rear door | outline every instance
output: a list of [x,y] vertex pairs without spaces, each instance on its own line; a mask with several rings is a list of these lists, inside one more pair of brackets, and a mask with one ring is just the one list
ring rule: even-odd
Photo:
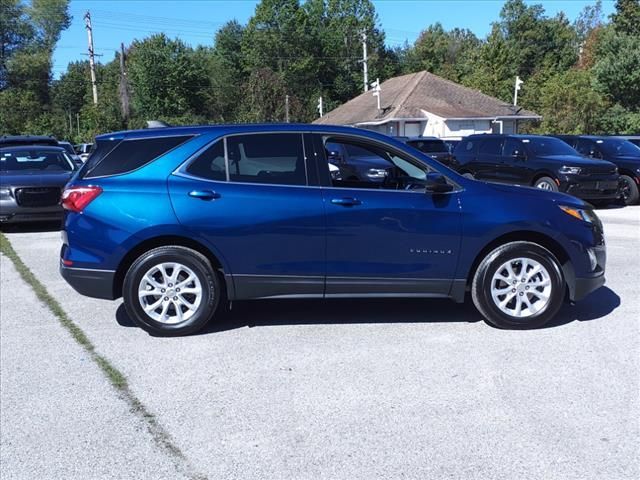
[[179,221],[190,229],[193,238],[205,242],[220,257],[227,268],[226,275],[233,275],[235,298],[259,298],[295,295],[322,296],[324,288],[325,234],[323,203],[321,189],[307,186],[317,178],[317,170],[308,170],[305,141],[302,133],[279,132],[234,135],[218,140],[198,153],[169,178],[170,197]]

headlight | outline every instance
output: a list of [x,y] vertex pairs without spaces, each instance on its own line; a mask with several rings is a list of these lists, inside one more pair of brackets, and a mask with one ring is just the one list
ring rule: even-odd
[[388,172],[384,169],[378,169],[372,168],[366,171],[367,178],[368,177],[374,179],[382,179],[386,177]]
[[10,189],[6,188],[0,188],[0,197],[3,197],[10,196]]
[[600,220],[597,216],[593,210],[587,209],[583,209],[566,206],[560,205],[560,209],[566,213],[577,219],[581,220],[585,222],[598,225],[600,224]]
[[579,174],[581,173],[581,169],[580,167],[562,166],[559,170],[560,175],[561,174]]

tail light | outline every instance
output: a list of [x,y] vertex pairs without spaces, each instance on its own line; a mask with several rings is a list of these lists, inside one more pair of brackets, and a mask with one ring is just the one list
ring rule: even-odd
[[102,192],[102,188],[97,186],[78,186],[66,188],[62,194],[61,203],[63,208],[74,212],[79,213]]

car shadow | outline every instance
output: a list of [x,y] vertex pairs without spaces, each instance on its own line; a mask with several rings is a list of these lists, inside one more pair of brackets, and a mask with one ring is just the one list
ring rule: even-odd
[[[198,336],[247,327],[251,328],[264,326],[353,324],[414,323],[444,323],[457,322],[474,323],[483,320],[469,299],[465,304],[457,304],[449,300],[437,299],[322,299],[316,300],[261,300],[234,302],[231,309],[225,308],[219,311],[216,321],[210,323]],[[602,287],[582,301],[575,305],[568,304],[562,307],[554,320],[541,328],[553,328],[576,321],[589,321],[604,317],[621,305],[620,297],[607,287]],[[116,321],[123,327],[136,327],[135,323],[130,319],[123,305],[116,311]]]
[[19,223],[13,224],[9,223],[5,224],[0,224],[0,231],[4,233],[30,233],[53,232],[59,231],[62,229],[62,225],[61,221],[52,221],[48,222]]

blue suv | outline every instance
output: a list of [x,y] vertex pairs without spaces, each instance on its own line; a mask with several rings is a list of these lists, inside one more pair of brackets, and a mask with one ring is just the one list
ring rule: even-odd
[[[605,244],[601,222],[587,203],[562,193],[478,182],[458,174],[424,154],[388,136],[346,127],[289,124],[186,127],[121,132],[98,136],[94,153],[67,185],[61,200],[66,211],[60,264],[61,274],[80,294],[112,300],[122,296],[128,314],[141,327],[158,336],[191,334],[205,326],[226,301],[272,298],[401,297],[446,297],[462,303],[469,294],[488,323],[503,328],[528,328],[541,326],[553,318],[564,301],[577,301],[604,284]],[[384,170],[383,178],[334,179],[328,165],[336,146],[360,148]]]

